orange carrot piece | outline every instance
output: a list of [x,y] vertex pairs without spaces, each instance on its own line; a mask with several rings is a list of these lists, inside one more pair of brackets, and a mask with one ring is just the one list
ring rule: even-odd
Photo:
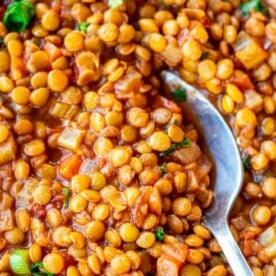
[[131,208],[131,214],[132,220],[138,227],[142,227],[146,215],[145,214],[142,210],[143,210],[142,206],[148,203],[150,196],[153,190],[154,189],[150,186],[145,186],[145,187],[141,194],[139,195],[134,204]]
[[158,258],[157,263],[157,276],[178,276],[179,265],[174,260],[174,259],[166,255],[162,255]]
[[158,107],[165,107],[169,109],[174,113],[182,113],[182,111],[180,107],[173,101],[163,96],[157,95],[156,94],[154,101],[154,105]]
[[11,57],[11,68],[10,73],[11,71],[11,77],[16,80],[20,79],[21,78],[25,75],[26,71],[26,65],[24,59],[20,57],[12,56]]
[[48,53],[50,62],[54,61],[56,59],[61,56],[62,56],[62,52],[61,51],[57,46],[52,43],[48,41],[44,44],[43,49]]
[[80,156],[78,155],[73,155],[66,158],[66,159],[62,161],[59,167],[59,171],[60,175],[69,180],[76,174],[77,174],[81,165],[82,161]]

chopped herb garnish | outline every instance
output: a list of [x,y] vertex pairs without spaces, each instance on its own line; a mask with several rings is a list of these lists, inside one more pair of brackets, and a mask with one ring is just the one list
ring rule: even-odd
[[47,271],[44,267],[43,263],[42,262],[39,262],[32,264],[30,269],[31,271],[31,275],[36,276],[53,276],[53,274]]
[[112,8],[116,8],[123,4],[124,2],[124,0],[108,0],[108,5]]
[[225,258],[225,256],[223,252],[220,252],[219,254],[221,258]]
[[246,155],[246,156],[243,161],[244,168],[246,169],[250,169],[250,164],[251,156],[250,155]]
[[155,231],[155,236],[157,241],[161,242],[163,241],[165,237],[165,233],[163,228],[162,227],[158,227]]
[[82,32],[86,33],[87,29],[90,24],[87,22],[81,22],[83,23],[78,23],[77,25],[77,29]]
[[22,0],[18,1],[18,0],[8,5],[7,9],[4,15],[3,22],[9,31],[14,32],[23,32],[29,25],[32,19],[35,15],[35,9],[33,3],[27,0]]
[[64,201],[63,206],[64,208],[68,208],[69,204],[69,200],[70,192],[69,188],[66,187],[62,189],[62,193],[64,196]]
[[176,119],[174,119],[173,124],[176,125],[178,124],[178,120]]
[[250,1],[243,3],[240,7],[240,9],[245,17],[247,15],[249,14],[251,10],[259,11],[260,12],[265,13],[265,10],[263,6],[262,5],[262,0],[248,0]]
[[176,150],[177,150],[181,148],[190,146],[191,142],[189,141],[191,140],[185,139],[181,142],[177,143],[173,143],[169,149],[163,152],[161,152],[160,151],[159,156],[162,157],[166,156],[170,154]]
[[207,59],[210,53],[209,51],[204,51],[201,56],[200,59],[200,60],[204,60]]
[[186,90],[184,89],[180,89],[182,88],[178,89],[172,92],[173,97],[176,101],[181,102],[187,101],[186,100]]
[[161,8],[165,8],[166,9],[170,7],[163,1],[165,0],[161,0],[159,1],[159,5]]
[[167,163],[165,161],[161,166],[160,168],[162,176],[163,175],[167,173],[166,167]]

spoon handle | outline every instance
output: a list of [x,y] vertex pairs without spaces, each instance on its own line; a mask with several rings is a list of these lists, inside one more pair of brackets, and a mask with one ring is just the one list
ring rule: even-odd
[[221,224],[218,230],[212,231],[219,244],[220,245],[227,260],[235,276],[254,276],[240,249],[235,240],[226,222],[222,224]]

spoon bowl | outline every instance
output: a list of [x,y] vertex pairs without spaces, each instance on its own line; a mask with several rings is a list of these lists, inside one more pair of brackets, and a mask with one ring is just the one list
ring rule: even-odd
[[[232,133],[229,127],[221,115],[214,106],[199,90],[183,81],[183,80],[171,72],[163,71],[161,77],[168,91],[173,91],[177,89],[184,89],[186,92],[186,102],[187,108],[191,109],[197,119],[204,139],[205,144],[213,159],[215,165],[214,188],[214,203],[204,212],[203,223],[212,233],[220,245],[235,275],[249,276],[253,275],[241,251],[233,237],[228,225],[228,218],[234,202],[239,193],[242,186],[243,176],[243,167],[239,151]],[[184,115],[186,108],[183,108]]]

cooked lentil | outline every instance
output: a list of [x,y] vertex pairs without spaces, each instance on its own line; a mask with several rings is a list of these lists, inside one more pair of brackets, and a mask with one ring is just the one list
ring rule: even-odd
[[[274,0],[266,0],[268,14],[252,10],[245,13],[244,5],[251,1],[230,0],[128,0],[116,8],[109,7],[107,0],[25,0],[34,4],[35,19],[23,33],[9,32],[2,21],[0,22],[0,275],[14,275],[10,257],[18,248],[27,251],[27,269],[30,264],[43,266],[44,270],[56,275],[141,275],[176,276],[233,275],[215,239],[201,223],[202,213],[213,201],[211,178],[212,163],[199,142],[197,130],[183,117],[181,107],[162,95],[162,86],[158,78],[160,71],[166,68],[176,69],[184,80],[203,89],[231,125],[243,158],[247,160],[244,184],[229,220],[231,231],[256,275],[276,275],[276,5]],[[10,0],[0,3],[0,18],[2,19]],[[156,237],[156,229],[162,229],[165,236]],[[243,12],[248,15],[242,16],[240,6],[243,2]]]

